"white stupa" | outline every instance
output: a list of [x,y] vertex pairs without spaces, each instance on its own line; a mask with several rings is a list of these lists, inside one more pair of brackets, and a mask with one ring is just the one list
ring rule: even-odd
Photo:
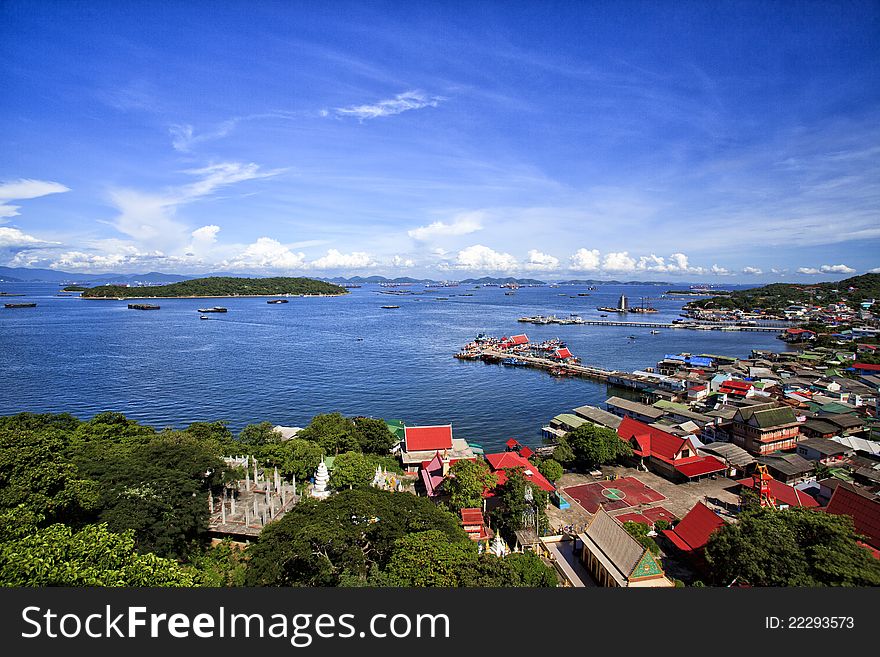
[[488,550],[497,557],[503,557],[509,554],[510,550],[502,538],[500,532],[496,532],[495,537]]
[[327,489],[327,485],[329,481],[329,472],[322,456],[321,461],[316,471],[314,484],[310,494],[315,498],[324,499],[330,495],[329,491]]

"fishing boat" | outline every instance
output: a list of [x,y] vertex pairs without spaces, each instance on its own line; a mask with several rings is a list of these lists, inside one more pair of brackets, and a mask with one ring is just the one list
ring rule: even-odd
[[228,309],[224,307],[218,307],[217,306],[210,308],[202,308],[198,309],[198,312],[203,313],[224,313],[228,312]]
[[200,315],[200,320],[206,320],[211,319],[206,315]]
[[516,358],[507,358],[502,360],[502,364],[506,366],[526,366],[527,363]]
[[653,335],[659,334],[660,332],[661,331],[654,329],[656,330],[652,330],[649,332]]
[[384,305],[380,307],[384,309],[397,309],[401,307],[398,305]]
[[128,309],[145,310],[156,310],[160,309],[160,305],[148,304],[128,304]]
[[274,300],[269,300],[268,299],[267,304],[284,304],[290,302],[286,299],[272,299]]
[[30,303],[8,303],[4,304],[5,308],[32,308],[38,306],[34,301]]

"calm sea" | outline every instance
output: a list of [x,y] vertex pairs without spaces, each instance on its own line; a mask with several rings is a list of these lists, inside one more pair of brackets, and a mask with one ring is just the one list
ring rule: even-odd
[[[599,317],[598,305],[615,305],[621,292],[637,304],[640,296],[652,296],[658,322],[676,318],[684,301],[658,298],[667,288],[656,286],[600,286],[584,298],[585,286],[522,288],[508,296],[502,288],[459,287],[427,290],[425,294],[399,297],[383,294],[379,286],[367,285],[341,298],[291,298],[288,304],[267,305],[266,299],[160,299],[161,311],[128,310],[127,302],[58,297],[59,285],[0,283],[0,291],[27,295],[5,301],[37,301],[36,309],[0,309],[0,416],[20,412],[69,412],[84,419],[104,410],[115,410],[149,425],[183,427],[194,421],[225,420],[233,430],[264,420],[281,425],[305,426],[313,415],[330,411],[404,420],[410,424],[452,423],[455,434],[493,449],[512,436],[527,444],[540,443],[540,427],[555,415],[582,404],[601,405],[608,395],[605,385],[579,379],[562,379],[534,370],[455,360],[452,355],[478,334],[503,335],[525,332],[535,341],[559,336],[584,363],[630,371],[654,365],[665,353],[692,352],[747,357],[752,348],[784,349],[773,333],[664,330],[652,336],[649,329],[521,324],[516,321],[521,315],[578,313],[586,319]],[[200,321],[197,307],[224,305],[229,311]],[[380,308],[390,303],[401,307],[393,311]]]

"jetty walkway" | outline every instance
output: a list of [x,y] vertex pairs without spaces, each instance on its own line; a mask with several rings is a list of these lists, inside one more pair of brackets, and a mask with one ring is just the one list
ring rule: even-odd
[[599,367],[569,362],[560,363],[556,360],[517,353],[513,354],[508,351],[487,347],[471,355],[469,359],[493,363],[498,363],[513,356],[523,366],[554,371],[566,376],[582,377],[600,381],[607,381],[608,377],[621,373],[615,370],[607,370]]
[[637,321],[589,320],[537,316],[539,317],[522,317],[517,320],[521,322],[542,325],[546,324],[571,325],[610,326],[637,328],[655,328],[701,330],[743,331],[760,332],[780,332],[781,328],[777,327],[756,325],[740,325],[724,323],[698,322],[684,323]]

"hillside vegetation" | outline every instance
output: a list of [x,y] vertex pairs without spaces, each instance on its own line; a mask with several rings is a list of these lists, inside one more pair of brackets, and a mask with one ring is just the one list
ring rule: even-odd
[[178,282],[166,285],[133,288],[117,285],[102,285],[86,289],[81,295],[85,298],[99,298],[108,297],[131,298],[207,297],[230,296],[303,294],[308,295],[339,295],[348,293],[346,289],[330,283],[307,278],[276,277],[265,278],[209,277]]
[[732,309],[751,310],[757,308],[768,310],[780,310],[792,304],[814,304],[823,306],[837,302],[845,302],[852,307],[863,301],[880,297],[880,274],[865,274],[834,282],[825,282],[810,284],[794,284],[776,283],[757,288],[735,291],[727,295],[692,301],[687,305],[692,308],[713,309]]

